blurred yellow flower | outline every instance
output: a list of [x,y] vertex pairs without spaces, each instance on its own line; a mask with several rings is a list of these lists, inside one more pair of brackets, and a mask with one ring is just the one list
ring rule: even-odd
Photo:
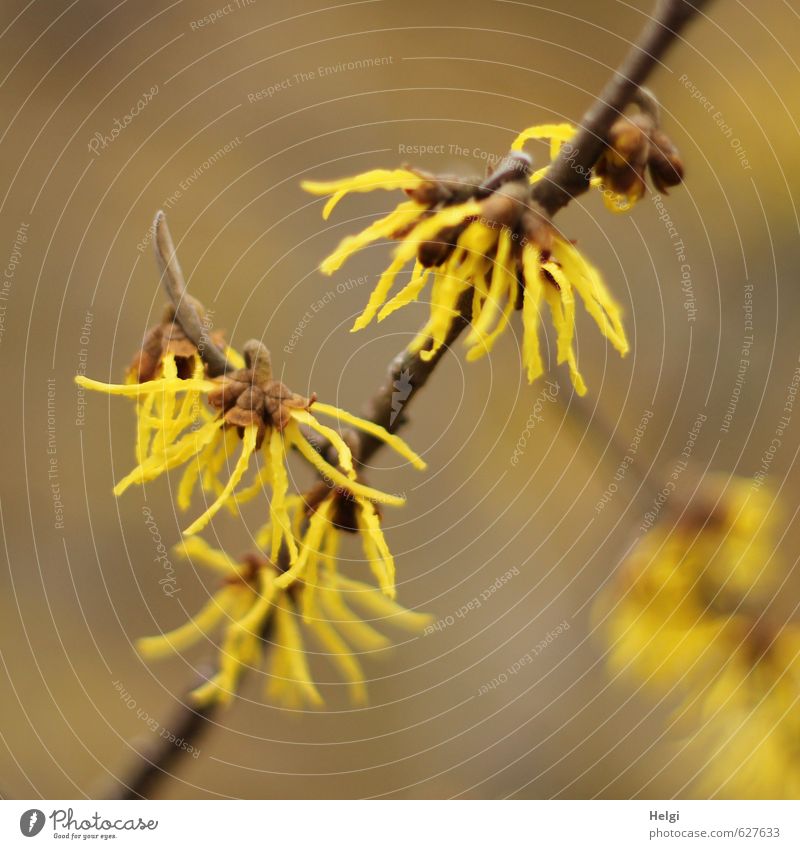
[[[355,236],[346,237],[320,267],[325,274],[333,274],[349,256],[381,238],[400,241],[391,263],[379,280],[353,330],[359,330],[416,300],[430,280],[430,318],[409,349],[430,360],[443,346],[456,316],[466,309],[472,319],[466,342],[470,361],[485,356],[508,325],[513,311],[521,308],[523,324],[523,358],[530,383],[545,372],[539,346],[539,310],[543,301],[548,304],[557,333],[557,362],[568,364],[575,389],[581,395],[587,390],[578,368],[574,348],[576,292],[606,339],[624,356],[629,348],[618,307],[596,269],[588,263],[571,242],[561,236],[531,198],[529,184],[540,172],[531,173],[529,156],[513,151],[484,181],[435,176],[407,168],[390,171],[378,169],[350,178],[328,182],[303,182],[303,188],[316,195],[331,195],[322,212],[326,219],[337,202],[349,192],[401,189],[411,198]],[[411,267],[411,278],[395,295],[389,297],[396,278]]]
[[766,617],[753,614],[735,616],[736,628],[731,628],[726,642],[714,648],[720,666],[697,696],[702,709],[701,724],[691,744],[707,762],[696,790],[704,796],[725,796],[737,798],[800,799],[800,627],[791,624],[773,628]]
[[209,639],[215,631],[223,634],[219,648],[219,672],[192,693],[199,706],[214,702],[225,704],[233,700],[242,672],[265,661],[267,674],[266,698],[287,708],[319,707],[324,701],[312,677],[303,631],[310,635],[346,683],[353,704],[367,703],[365,677],[357,653],[373,653],[387,648],[392,642],[373,626],[376,621],[416,634],[430,622],[431,617],[404,609],[375,588],[339,575],[327,554],[319,558],[312,583],[309,579],[283,586],[281,570],[261,554],[250,554],[236,561],[222,551],[212,548],[199,537],[190,537],[175,548],[178,553],[217,572],[224,584],[192,619],[180,627],[162,635],[138,640],[138,650],[148,659],[162,658]]
[[700,786],[701,792],[735,796],[796,797],[800,790],[800,629],[794,625],[773,626],[763,608],[765,590],[774,585],[777,569],[775,554],[775,511],[772,493],[749,480],[709,478],[691,504],[657,524],[636,546],[614,581],[595,606],[594,619],[609,641],[609,663],[616,673],[633,673],[644,686],[662,694],[681,694],[675,724],[691,729],[689,739],[705,766]]

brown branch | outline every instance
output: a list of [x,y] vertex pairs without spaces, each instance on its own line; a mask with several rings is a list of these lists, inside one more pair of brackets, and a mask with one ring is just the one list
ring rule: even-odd
[[[420,389],[422,389],[444,355],[468,325],[472,295],[469,290],[463,294],[459,306],[459,315],[454,319],[443,345],[429,361],[422,360],[419,354],[411,353],[405,348],[390,363],[386,381],[369,401],[366,418],[393,433],[407,422],[406,413],[409,405]],[[366,464],[384,443],[376,437],[366,434],[359,435],[358,461],[362,464]],[[410,392],[404,400],[397,401],[397,386],[409,386]]]
[[[634,45],[601,93],[582,118],[581,127],[573,141],[565,145],[542,179],[532,189],[533,199],[551,216],[588,189],[591,172],[602,152],[612,123],[629,104],[649,99],[647,93],[640,94],[641,87],[679,33],[709,0],[659,0],[654,13]],[[469,324],[471,297],[467,291],[459,304],[460,313],[453,323],[443,346],[428,362],[404,349],[390,364],[386,380],[368,403],[367,418],[393,432],[405,424],[407,407],[425,385],[441,359]],[[159,211],[154,224],[154,244],[165,290],[175,307],[176,319],[189,339],[194,342],[211,376],[221,375],[228,369],[225,355],[206,335],[195,304],[186,294],[185,283],[163,212]],[[160,778],[170,774],[169,767],[179,759],[182,750],[171,743],[164,743],[150,756],[131,780],[125,783],[125,798],[148,798]],[[210,709],[198,710],[186,705],[176,723],[178,737],[195,740],[209,724]],[[366,434],[360,439],[357,457],[361,464],[368,462],[383,443]],[[394,409],[398,382],[409,386],[410,390],[401,411]]]
[[[172,768],[179,765],[191,745],[197,751],[199,742],[211,728],[215,716],[220,710],[220,703],[213,701],[201,707],[191,705],[191,691],[185,694],[181,707],[176,711],[171,729],[173,739],[160,739],[142,747],[139,753],[140,762],[132,768],[130,776],[119,784],[114,798],[128,800],[155,798],[155,793],[162,782],[172,776]],[[197,685],[205,684],[213,677],[216,671],[212,664],[201,666]],[[283,545],[276,565],[280,571],[287,571],[290,566],[288,549]],[[260,636],[263,641],[270,641],[273,622],[268,618],[264,624]]]
[[636,100],[639,90],[667,50],[687,24],[709,0],[659,0],[652,16],[641,32],[638,39],[603,90],[584,115],[577,136],[569,143],[565,144],[543,178],[533,188],[533,198],[552,216],[573,198],[588,190],[592,169],[602,153],[612,124],[627,106]]
[[[188,745],[198,750],[198,742],[210,727],[212,718],[217,709],[214,703],[204,707],[193,706],[189,704],[190,696],[187,692],[183,703],[177,711],[170,727],[164,727],[171,732],[172,739],[161,738],[142,747],[139,753],[140,760],[132,770],[130,776],[121,782],[115,798],[127,800],[154,798],[154,791],[162,781],[172,776],[172,768],[178,765],[188,750]],[[204,683],[213,672],[209,672],[201,678]]]

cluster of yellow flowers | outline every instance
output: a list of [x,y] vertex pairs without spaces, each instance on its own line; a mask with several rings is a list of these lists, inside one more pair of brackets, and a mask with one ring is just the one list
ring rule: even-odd
[[[187,527],[179,552],[221,573],[224,586],[194,618],[174,632],[140,641],[141,651],[150,658],[185,648],[225,621],[218,674],[194,692],[198,703],[230,701],[242,668],[257,662],[263,645],[270,643],[268,696],[288,706],[317,705],[322,701],[310,677],[297,619],[297,612],[349,683],[354,701],[365,701],[362,669],[352,650],[373,651],[388,644],[385,638],[349,609],[348,599],[374,617],[416,631],[428,621],[427,616],[407,611],[395,603],[395,565],[383,533],[377,504],[401,505],[404,498],[371,488],[361,481],[347,438],[316,419],[315,412],[379,438],[419,470],[426,464],[403,440],[378,425],[315,399],[298,395],[273,378],[269,352],[257,339],[244,344],[244,357],[227,347],[227,357],[234,370],[211,380],[196,348],[183,335],[170,310],[160,325],[150,331],[123,384],[106,384],[79,375],[75,381],[84,388],[135,399],[137,412],[136,465],[113,489],[116,495],[182,467],[176,502],[183,511],[190,507],[194,491],[211,498],[203,513]],[[256,536],[259,550],[238,563],[194,537],[224,505],[235,513],[239,506],[270,489],[269,519]],[[340,535],[357,532],[380,589],[339,576],[335,564]],[[290,495],[286,459],[292,447],[319,473],[322,483],[304,495]],[[336,460],[328,460],[310,438],[312,433],[325,439]],[[240,487],[249,466],[255,466],[250,482]]]
[[[230,700],[242,668],[256,662],[265,644],[272,641],[270,695],[288,705],[319,704],[320,696],[310,677],[296,616],[318,638],[351,685],[354,700],[364,700],[363,675],[351,647],[368,651],[385,646],[385,638],[348,608],[346,594],[366,612],[416,630],[426,619],[395,604],[395,564],[383,534],[378,504],[402,505],[403,498],[367,486],[361,477],[350,439],[337,428],[319,422],[318,415],[381,440],[419,470],[426,463],[401,439],[375,423],[291,390],[273,376],[270,352],[256,339],[245,344],[241,355],[216,334],[211,341],[224,351],[229,371],[213,378],[172,308],[146,337],[124,384],[108,384],[78,376],[81,387],[136,400],[136,465],[114,488],[115,495],[181,468],[176,504],[185,511],[199,492],[206,509],[186,527],[179,551],[222,573],[223,586],[197,616],[174,632],[142,641],[141,650],[150,657],[186,647],[225,621],[218,673],[195,692],[199,702]],[[523,145],[534,139],[547,141],[552,160],[577,131],[567,123],[533,127],[518,135],[507,158],[482,180],[432,175],[409,167],[371,171],[350,179],[303,185],[309,192],[331,196],[323,211],[326,218],[346,193],[401,188],[409,198],[359,234],[346,238],[320,268],[333,274],[348,257],[376,240],[390,238],[400,242],[353,330],[360,329],[417,299],[430,278],[430,319],[409,348],[427,362],[445,346],[455,315],[469,316],[468,360],[487,355],[517,309],[523,314],[523,363],[531,382],[544,372],[538,332],[540,305],[547,302],[557,332],[557,362],[567,364],[577,393],[587,391],[575,355],[576,292],[602,333],[623,356],[629,351],[620,311],[598,273],[532,200],[531,187],[545,176],[546,168],[534,171]],[[259,550],[236,562],[195,537],[224,506],[231,510],[269,490],[269,519],[255,537]],[[592,180],[618,208],[628,208],[641,194],[635,180],[626,182],[626,170],[654,160],[656,144],[646,132],[631,146],[629,132],[612,151],[617,157],[604,165],[610,188],[597,173]],[[358,533],[379,589],[344,578],[336,570],[336,552],[342,533]],[[317,471],[322,483],[303,495],[291,494],[285,460],[293,448]],[[393,282],[411,264],[413,271],[402,289],[390,297]],[[202,318],[202,306],[193,300],[192,307]]]
[[774,504],[769,492],[745,479],[722,480],[707,479],[701,496],[673,522],[663,520],[636,546],[613,583],[594,608],[597,625],[608,636],[610,665],[615,672],[632,674],[645,687],[663,695],[680,695],[674,727],[688,729],[686,742],[706,764],[697,791],[706,796],[797,798],[800,793],[800,628],[792,624],[774,624],[763,603],[779,572],[774,555]]

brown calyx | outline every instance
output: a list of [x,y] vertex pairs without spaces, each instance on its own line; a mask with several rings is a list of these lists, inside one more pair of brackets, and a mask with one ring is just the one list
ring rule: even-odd
[[258,425],[257,446],[260,447],[267,429],[274,427],[281,431],[290,423],[292,410],[309,409],[316,399],[315,394],[308,398],[293,392],[281,382],[273,378],[270,354],[266,347],[257,340],[250,340],[243,348],[246,367],[222,377],[220,387],[209,394],[208,399],[210,406],[220,410],[226,422],[241,429],[253,425]]
[[239,558],[239,562],[246,568],[237,575],[232,575],[224,579],[227,584],[237,585],[242,583],[253,589],[257,588],[257,577],[260,570],[267,568],[277,571],[269,559],[260,554],[253,552],[248,552]]
[[684,171],[682,160],[677,149],[663,130],[659,128],[653,115],[645,112],[630,116],[622,116],[612,125],[608,139],[608,147],[595,166],[595,173],[602,178],[605,185],[618,193],[637,198],[643,195],[646,187],[645,174],[649,169],[650,178],[658,191],[666,193],[668,188],[678,185],[683,181]]
[[[249,551],[239,557],[238,562],[246,568],[237,575],[233,575],[224,579],[224,584],[236,586],[243,586],[255,593],[260,592],[258,577],[262,570],[268,570],[273,576],[277,576],[287,571],[289,567],[287,549],[283,546],[279,555],[278,564],[274,563],[267,557],[259,552]],[[297,581],[285,590],[286,592],[295,602],[302,583]],[[272,616],[266,623],[267,629],[271,627]]]
[[403,166],[409,171],[423,178],[423,182],[412,188],[405,189],[405,194],[414,201],[431,209],[441,206],[447,206],[464,202],[474,196],[476,189],[480,184],[481,179],[461,178],[455,175],[437,175],[407,166]]
[[[546,259],[552,250],[556,231],[547,212],[533,200],[530,182],[532,162],[527,153],[512,151],[500,161],[497,167],[488,169],[487,175],[481,182],[414,171],[425,180],[419,186],[406,190],[407,196],[428,207],[417,219],[401,227],[391,237],[400,240],[406,237],[418,224],[444,208],[473,199],[480,201],[480,212],[452,226],[443,228],[431,239],[418,245],[417,260],[425,268],[438,267],[444,264],[453,253],[462,234],[471,223],[478,220],[489,229],[506,229],[511,235],[511,259],[517,270],[519,290],[516,306],[522,308],[524,285],[522,269],[522,248],[528,244],[534,244]],[[551,275],[545,273],[544,280],[558,287]]]
[[[182,327],[175,319],[175,308],[171,305],[165,307],[161,322],[150,329],[143,339],[142,347],[133,359],[128,370],[140,383],[156,379],[164,357],[171,353],[175,358],[179,379],[189,379],[195,371],[195,358],[198,353],[197,347],[186,335]],[[226,345],[222,331],[216,331],[209,337],[214,344],[224,349]],[[188,295],[183,296],[193,304],[202,321],[205,311],[200,302]]]
[[768,660],[772,649],[779,636],[779,628],[762,615],[754,621],[746,620],[746,632],[743,636],[743,648],[750,662],[754,666],[761,662]]
[[[321,481],[303,495],[306,514],[309,517],[315,513],[325,500],[332,499],[333,507],[329,517],[331,524],[339,530],[348,533],[359,533],[357,514],[359,507],[357,500],[348,490],[338,487],[333,487],[325,481]],[[375,503],[374,508],[380,517],[380,506]]]
[[[438,266],[446,262],[455,248],[459,238],[471,222],[479,221],[490,229],[508,229],[512,238],[512,251],[519,258],[521,246],[531,241],[547,252],[551,251],[554,232],[548,216],[532,200],[529,180],[531,172],[531,159],[524,153],[512,152],[493,170],[481,184],[473,187],[470,197],[480,200],[480,212],[451,227],[444,228],[432,239],[421,244],[418,250],[418,260],[423,267]],[[444,208],[451,204],[443,203],[437,209]]]
[[648,161],[651,178],[656,188],[665,195],[668,188],[678,185],[684,181],[684,168],[682,160],[677,149],[666,134],[657,128],[651,135],[651,143],[652,147]]

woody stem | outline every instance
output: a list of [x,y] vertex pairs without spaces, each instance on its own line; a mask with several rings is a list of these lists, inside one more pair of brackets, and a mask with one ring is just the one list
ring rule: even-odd
[[[565,145],[544,176],[532,189],[533,200],[552,216],[575,197],[588,189],[591,172],[604,149],[611,125],[626,107],[639,96],[639,90],[671,44],[678,38],[681,31],[709,0],[659,0],[653,14],[641,32],[638,39],[602,91],[583,116],[578,133],[570,143]],[[459,304],[459,314],[452,324],[445,343],[429,362],[422,360],[419,353],[400,352],[390,364],[386,381],[368,403],[367,417],[391,431],[397,430],[408,419],[402,414],[392,419],[392,399],[397,381],[403,374],[403,386],[410,386],[410,392],[403,405],[404,413],[417,393],[425,384],[446,350],[454,343],[470,322],[471,297],[464,296]],[[382,444],[373,437],[363,436],[358,458],[361,463],[366,463]]]
[[[199,750],[198,745],[199,741],[210,728],[216,708],[213,704],[204,707],[190,706],[188,693],[169,728],[170,737],[161,737],[139,751],[138,760],[128,776],[120,782],[115,798],[129,800],[154,798],[154,792],[163,780],[172,776],[172,769],[181,762],[185,753]],[[202,681],[206,680],[208,676],[204,674]]]
[[588,190],[592,170],[603,151],[612,125],[627,106],[637,98],[639,90],[673,42],[677,39],[684,28],[710,0],[659,0],[654,11],[635,43],[602,91],[584,115],[577,134],[569,143],[565,144],[543,178],[532,188],[533,199],[551,216],[577,196]]
[[[471,309],[472,293],[468,290],[462,295],[459,305],[459,313],[453,321],[443,344],[429,360],[423,360],[419,353],[411,353],[405,348],[391,361],[385,382],[372,397],[368,403],[366,418],[393,433],[405,424],[408,406],[419,391],[426,383],[441,359],[468,325]],[[358,442],[357,460],[362,464],[366,464],[384,443],[378,438],[368,434],[360,434]],[[396,410],[394,400],[398,381],[411,389],[403,403],[401,411]]]

